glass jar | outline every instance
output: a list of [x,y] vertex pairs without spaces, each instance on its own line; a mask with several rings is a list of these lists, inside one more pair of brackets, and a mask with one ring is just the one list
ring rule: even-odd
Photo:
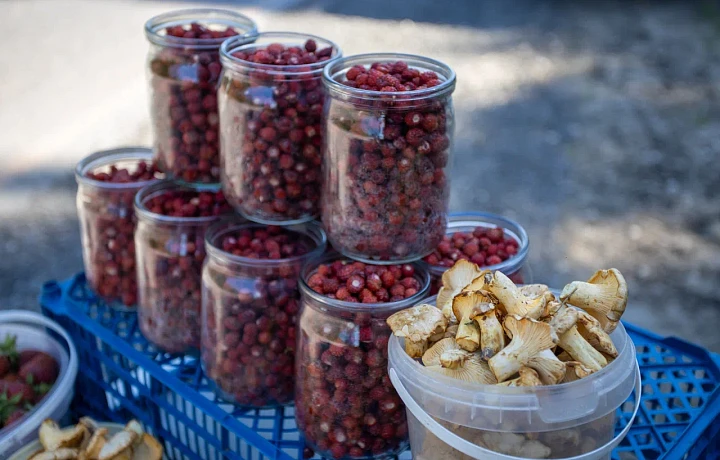
[[[228,198],[238,212],[251,220],[268,224],[279,223],[285,224],[305,222],[318,217],[322,174],[322,161],[321,156],[322,138],[321,121],[324,99],[321,77],[322,69],[331,61],[340,56],[341,51],[334,43],[313,35],[283,32],[259,33],[254,42],[249,44],[241,38],[230,39],[220,47],[223,71],[219,93],[222,183]],[[258,63],[257,52],[273,50],[274,54],[264,53],[263,59],[309,63],[288,65]]]
[[319,224],[312,222],[284,227],[271,227],[236,220],[231,222],[220,222],[209,229],[206,235],[206,248],[208,255],[203,271],[202,365],[205,373],[214,383],[216,392],[221,398],[244,406],[269,407],[291,403],[293,399],[296,338],[296,317],[300,308],[298,280],[302,266],[309,258],[318,257],[326,250],[326,236]]
[[[518,223],[510,219],[494,214],[482,212],[450,213],[446,234],[441,244],[449,245],[452,252],[465,252],[463,257],[448,255],[447,249],[439,246],[429,255],[422,259],[421,264],[429,271],[431,279],[430,295],[436,295],[441,285],[442,274],[451,267],[458,258],[466,258],[476,263],[483,269],[494,271],[498,270],[505,274],[516,284],[529,284],[533,282],[532,272],[526,262],[529,254],[529,237],[524,228]],[[509,250],[505,247],[508,241],[512,241],[513,249]],[[501,229],[503,232],[494,231],[487,234],[489,229]]]
[[129,147],[93,153],[79,162],[74,170],[78,185],[77,208],[81,229],[85,273],[90,286],[96,294],[111,306],[121,308],[134,308],[137,301],[137,284],[136,277],[134,235],[136,220],[132,202],[137,191],[156,180],[152,164],[152,150],[140,147]]
[[[416,260],[430,253],[440,242],[447,224],[450,184],[450,158],[454,121],[451,95],[455,87],[455,74],[446,64],[424,57],[399,54],[369,54],[344,58],[328,65],[323,72],[323,82],[329,96],[324,110],[324,177],[322,201],[322,220],[332,246],[348,257],[372,263],[401,263]],[[396,75],[419,75],[416,82],[426,81],[434,86],[402,91],[393,88],[415,88],[415,84],[388,86],[379,91],[363,89],[369,85],[357,83],[359,69],[369,66],[377,72],[380,68]],[[356,88],[345,83],[350,77]],[[372,81],[379,85],[380,76]],[[391,76],[382,77],[384,82],[388,80]]]
[[[202,265],[206,255],[204,241],[206,229],[227,214],[231,210],[218,187],[185,186],[167,180],[144,188],[135,196],[135,210],[138,220],[135,238],[139,295],[138,310],[138,319],[141,331],[146,338],[162,350],[173,353],[180,353],[200,346],[201,320],[201,285]],[[161,213],[168,206],[176,206],[194,217],[180,217]],[[193,208],[206,208],[205,216],[197,216]],[[166,196],[170,196],[163,205],[157,203]]]
[[235,12],[217,9],[189,9],[170,12],[153,17],[145,25],[146,36],[150,43],[147,72],[149,87],[151,117],[154,134],[154,150],[158,166],[170,178],[192,183],[216,183],[220,182],[217,95],[217,86],[221,70],[219,47],[227,37],[238,36],[249,42],[257,32],[257,25],[249,18]]
[[383,303],[353,303],[317,293],[309,284],[326,264],[336,264],[342,259],[335,253],[304,267],[300,283],[302,301],[299,325],[299,340],[296,358],[296,393],[295,410],[298,427],[305,437],[307,444],[321,456],[329,458],[376,458],[393,455],[407,447],[408,432],[404,406],[394,389],[387,374],[388,342],[391,332],[385,321],[391,314],[411,306],[427,296],[429,285],[429,274],[417,264],[412,265],[419,289],[411,296],[402,300]]

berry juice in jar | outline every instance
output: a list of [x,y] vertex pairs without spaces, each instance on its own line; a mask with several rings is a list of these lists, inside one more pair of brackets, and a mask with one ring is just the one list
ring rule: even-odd
[[326,236],[320,225],[315,222],[279,227],[234,220],[215,224],[206,234],[207,261],[203,270],[203,282],[202,361],[205,374],[214,382],[216,391],[223,399],[245,406],[257,408],[276,406],[291,403],[293,399],[295,351],[297,342],[296,317],[301,306],[298,280],[302,266],[309,259],[321,255],[326,249]]
[[154,150],[158,167],[170,178],[190,183],[220,183],[219,156],[219,117],[217,107],[217,86],[221,70],[219,48],[223,41],[232,36],[249,43],[257,32],[257,26],[249,17],[230,11],[209,8],[173,11],[153,17],[145,25],[145,33],[150,44],[147,73],[149,85],[151,117],[154,134]]
[[499,215],[482,212],[450,213],[445,236],[432,253],[423,258],[420,263],[428,269],[431,279],[430,295],[436,295],[441,285],[442,274],[461,259],[469,260],[485,270],[500,271],[507,275],[515,284],[529,284],[533,282],[531,269],[527,263],[529,251],[529,238],[527,232],[519,223]]
[[218,93],[220,116],[221,166],[222,183],[228,199],[238,212],[253,221],[269,224],[280,223],[285,224],[305,222],[318,216],[322,178],[322,134],[321,123],[324,101],[324,95],[321,79],[322,70],[330,62],[340,56],[341,51],[333,42],[312,35],[282,32],[259,33],[252,45],[240,38],[228,40],[221,46],[222,77]]
[[322,220],[332,246],[348,257],[373,263],[400,263],[416,260],[430,253],[440,243],[446,227],[450,186],[450,156],[454,121],[451,95],[455,86],[455,74],[446,64],[424,57],[396,54],[370,54],[343,58],[328,65],[323,73],[323,82],[328,95],[324,114],[324,177],[322,201]]
[[111,306],[122,309],[135,308],[138,292],[136,274],[134,235],[136,220],[133,205],[135,194],[144,187],[158,180],[159,174],[152,162],[152,150],[139,147],[129,147],[93,153],[79,162],[75,171],[76,180],[78,184],[77,207],[80,222],[85,272],[89,285],[98,296]]
[[418,264],[390,265],[372,265],[350,260],[336,254],[332,254],[305,266],[300,283],[302,299],[296,360],[296,421],[309,446],[324,458],[376,458],[397,453],[407,446],[408,432],[404,405],[392,386],[387,373],[387,346],[391,331],[385,321],[392,314],[415,304],[426,296],[429,288],[429,274]]
[[232,210],[219,187],[181,185],[170,181],[163,181],[140,190],[135,198],[135,210],[138,220],[135,238],[139,295],[138,308],[138,319],[141,331],[148,340],[164,351],[178,353],[200,347],[201,323],[201,282],[202,268],[206,253],[204,243],[205,233],[208,227],[222,218],[231,215]]

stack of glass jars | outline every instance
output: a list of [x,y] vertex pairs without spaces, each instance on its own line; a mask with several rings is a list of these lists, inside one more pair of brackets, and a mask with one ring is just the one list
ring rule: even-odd
[[449,156],[453,123],[451,95],[455,84],[454,72],[441,62],[416,56],[389,54],[373,54],[340,59],[325,66],[322,80],[326,95],[323,125],[323,157],[322,220],[335,253],[306,265],[301,278],[302,309],[300,314],[296,380],[296,415],[299,427],[310,447],[326,458],[368,458],[389,456],[407,447],[406,411],[387,376],[387,343],[391,332],[385,321],[389,315],[417,303],[428,295],[429,271],[418,262],[441,242],[447,221],[449,190]]
[[[245,16],[223,10],[199,9],[172,12],[151,18],[144,27],[150,45],[148,68],[155,168],[139,162],[129,174],[111,167],[107,178],[96,171],[94,155],[78,166],[79,197],[88,279],[99,294],[115,303],[138,304],[139,327],[147,339],[165,352],[184,353],[199,348],[203,368],[219,398],[250,408],[274,407],[295,402],[298,425],[310,447],[326,458],[364,459],[391,456],[406,447],[408,431],[404,408],[387,375],[388,316],[421,301],[431,290],[431,275],[437,277],[459,257],[522,277],[528,238],[520,226],[496,216],[475,214],[448,219],[455,74],[446,64],[425,57],[397,54],[369,54],[343,58],[338,45],[314,35],[280,32],[258,33],[255,23]],[[114,192],[127,190],[129,195],[116,198]],[[98,190],[108,197],[94,197]]]

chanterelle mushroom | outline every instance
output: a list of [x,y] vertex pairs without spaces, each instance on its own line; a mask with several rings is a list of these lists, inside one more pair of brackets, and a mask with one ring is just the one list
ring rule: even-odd
[[476,322],[480,332],[480,352],[483,359],[487,360],[493,356],[503,348],[506,344],[505,335],[501,324],[498,318],[495,306],[496,300],[486,291],[471,291],[464,292],[455,298],[455,303],[463,303],[467,306],[471,305],[469,319],[474,320]]
[[448,324],[447,320],[441,311],[432,305],[422,304],[393,314],[387,319],[387,323],[396,336],[405,338],[405,347],[407,354],[413,358],[417,358],[421,357],[427,348],[427,342],[430,337],[440,333],[444,332]]
[[552,332],[550,325],[530,319],[509,315],[505,319],[503,324],[506,330],[511,333],[512,339],[510,343],[487,362],[500,383],[514,374],[534,356],[545,350],[552,348],[555,344],[551,336]]
[[559,340],[558,345],[570,355],[574,361],[579,361],[586,367],[594,371],[598,371],[607,365],[607,360],[602,354],[590,345],[584,337],[578,331],[577,326],[573,326],[568,331],[563,334],[559,335]]
[[603,329],[599,321],[589,314],[583,311],[578,311],[578,330],[583,337],[597,350],[604,354],[614,358],[618,356],[618,352],[609,335]]
[[464,350],[458,346],[454,338],[447,338],[438,342],[424,354],[422,360],[427,369],[454,378],[470,382],[486,384],[493,384],[498,383],[486,363],[482,361],[478,355]]
[[628,293],[626,281],[619,270],[613,268],[605,270],[599,270],[586,282],[575,281],[565,286],[560,296],[560,300],[583,309],[600,321],[604,331],[610,333],[614,331],[627,305]]
[[557,358],[551,350],[544,350],[528,360],[525,366],[532,368],[537,372],[542,383],[546,385],[551,385],[559,383],[565,376],[566,372],[566,364]]
[[497,381],[485,362],[477,355],[459,349],[444,354],[441,358],[441,365],[427,367],[428,370],[440,373],[448,377],[464,381],[485,384],[495,384]]
[[436,303],[438,308],[441,309],[446,318],[453,322],[454,318],[452,310],[452,305],[454,297],[461,292],[464,288],[472,283],[479,276],[483,273],[477,265],[466,260],[461,259],[455,263],[452,267],[443,273],[442,278],[442,286],[438,293]]
[[561,305],[554,316],[551,317],[549,321],[556,342],[559,342],[559,337],[565,333],[577,323],[578,319],[578,310]]
[[536,319],[540,318],[544,313],[546,305],[553,298],[551,293],[548,291],[538,295],[537,288],[526,290],[526,295],[505,275],[499,271],[485,274],[485,281],[486,289],[490,291],[499,301],[502,306],[509,315],[514,315],[527,318]]
[[494,308],[492,305],[495,300],[489,296],[487,292],[483,291],[471,291],[458,294],[453,300],[452,309],[455,316],[458,321],[458,331],[456,335],[456,340],[459,346],[468,351],[475,351],[481,346],[481,333],[480,326],[473,319],[476,314],[481,310],[483,305],[490,305],[490,308]]
[[501,386],[515,387],[526,386],[524,387],[539,386],[543,384],[537,372],[533,368],[522,366],[518,372],[520,377],[497,384]]
[[565,375],[562,380],[562,383],[570,382],[584,378],[588,376],[594,372],[590,369],[586,368],[583,364],[577,361],[569,361],[565,363],[566,365],[566,371]]
[[448,351],[455,350],[462,350],[457,344],[454,338],[444,338],[436,343],[423,354],[422,359],[423,364],[427,367],[441,365],[440,359],[442,354]]

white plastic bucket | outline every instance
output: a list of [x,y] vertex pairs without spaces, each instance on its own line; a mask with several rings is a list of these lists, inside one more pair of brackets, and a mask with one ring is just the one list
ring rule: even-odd
[[[493,460],[517,460],[531,458],[559,458],[567,460],[592,460],[609,459],[611,452],[624,438],[633,422],[640,404],[641,378],[634,345],[621,324],[610,335],[620,355],[605,368],[585,378],[566,384],[537,387],[510,387],[474,384],[457,380],[429,371],[406,354],[402,340],[393,335],[389,344],[389,375],[398,393],[406,404],[412,453],[415,460],[468,460],[472,459]],[[550,456],[535,457],[529,454],[521,456],[510,455],[520,438],[513,435],[521,435],[526,441],[535,441],[525,446],[530,449],[540,443],[551,449]],[[634,413],[622,431],[614,436],[616,410],[627,401],[634,389]],[[424,302],[434,304],[434,298]]]
[[[17,350],[32,349],[42,351],[52,356],[58,361],[60,369],[59,377],[46,397],[18,422],[0,431],[0,458],[6,458],[20,447],[37,437],[37,431],[42,421],[48,418],[58,420],[65,415],[73,398],[75,381],[78,369],[78,356],[69,334],[55,322],[37,313],[20,310],[0,311],[0,341],[8,334],[17,336]],[[50,335],[48,329],[61,338],[61,342]]]

